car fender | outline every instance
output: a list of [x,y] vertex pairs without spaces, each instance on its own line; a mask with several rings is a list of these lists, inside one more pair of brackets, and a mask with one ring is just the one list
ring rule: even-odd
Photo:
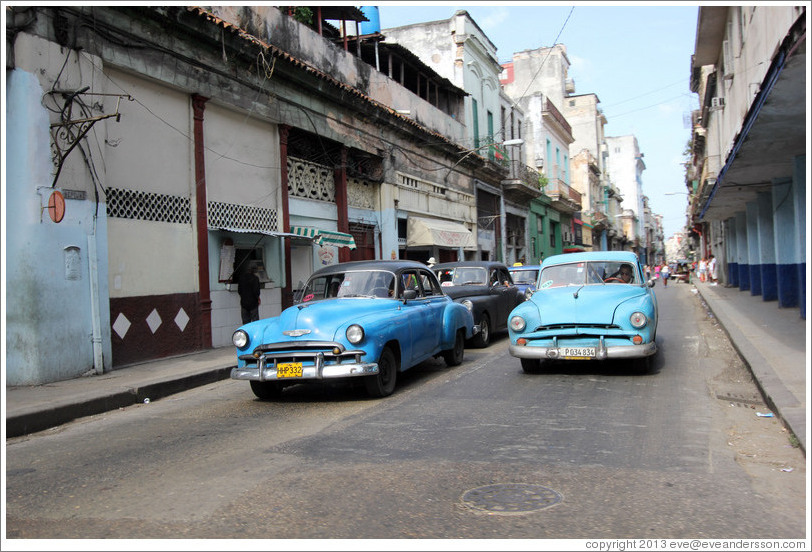
[[456,335],[459,329],[464,329],[466,340],[473,337],[474,318],[471,312],[461,304],[452,301],[445,309],[443,320],[443,333],[441,341],[441,350],[448,350],[454,346]]

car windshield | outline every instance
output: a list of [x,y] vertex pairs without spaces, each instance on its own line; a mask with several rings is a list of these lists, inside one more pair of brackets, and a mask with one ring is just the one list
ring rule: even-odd
[[319,275],[311,278],[303,289],[298,302],[307,302],[335,298],[360,297],[379,297],[384,298],[393,297],[393,293],[395,281],[394,274],[390,272],[381,270],[366,270],[364,271],[351,271]]
[[543,268],[539,280],[539,290],[571,285],[616,284],[641,284],[641,278],[633,264],[627,262],[613,261],[583,261],[550,266]]
[[525,269],[521,270],[511,270],[510,272],[515,284],[535,284],[539,271],[536,269]]
[[486,269],[482,267],[458,267],[454,269],[451,281],[452,285],[486,285],[488,282],[488,274]]

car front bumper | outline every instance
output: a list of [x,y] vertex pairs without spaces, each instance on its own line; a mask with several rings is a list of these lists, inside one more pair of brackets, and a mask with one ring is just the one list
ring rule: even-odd
[[[282,343],[258,347],[254,353],[238,355],[238,366],[232,369],[230,375],[231,379],[259,381],[283,381],[292,382],[308,380],[318,380],[366,376],[378,374],[379,370],[377,363],[362,362],[361,358],[366,354],[363,350],[347,350],[339,344],[332,342],[300,342],[298,351],[287,343]],[[280,377],[277,365],[282,363],[301,362],[301,374],[294,377]]]
[[[606,345],[605,340],[601,339],[594,343],[578,343],[578,347],[596,347],[594,360],[642,358],[653,355],[658,351],[655,341],[638,345]],[[557,360],[563,358],[563,346],[535,345],[530,340],[527,345],[518,345],[511,343],[509,347],[509,353],[516,358],[521,358],[547,360]]]

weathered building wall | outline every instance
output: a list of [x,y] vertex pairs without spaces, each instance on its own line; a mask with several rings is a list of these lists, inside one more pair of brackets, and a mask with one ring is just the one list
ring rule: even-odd
[[[58,121],[59,106],[47,92],[62,85],[81,86],[92,84],[90,70],[80,73],[89,80],[55,81],[59,66],[79,64],[76,58],[52,44],[29,35],[18,36],[14,69],[6,73],[6,176],[5,224],[7,228],[5,277],[6,281],[6,354],[5,363],[6,385],[29,385],[76,377],[91,371],[101,372],[111,363],[109,317],[106,307],[107,290],[106,269],[107,237],[103,205],[98,216],[93,185],[88,183],[87,168],[82,162],[67,164],[54,188],[55,165],[52,160],[50,124]],[[64,218],[59,224],[52,220],[47,209],[48,199],[55,190],[66,194]],[[92,300],[93,287],[100,302]],[[77,149],[71,161],[81,158]]]

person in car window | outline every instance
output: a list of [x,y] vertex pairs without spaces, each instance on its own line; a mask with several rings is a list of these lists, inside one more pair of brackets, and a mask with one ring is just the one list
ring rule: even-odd
[[626,283],[631,283],[633,278],[633,274],[631,266],[627,264],[623,264],[617,272],[613,275],[605,280],[605,282]]

